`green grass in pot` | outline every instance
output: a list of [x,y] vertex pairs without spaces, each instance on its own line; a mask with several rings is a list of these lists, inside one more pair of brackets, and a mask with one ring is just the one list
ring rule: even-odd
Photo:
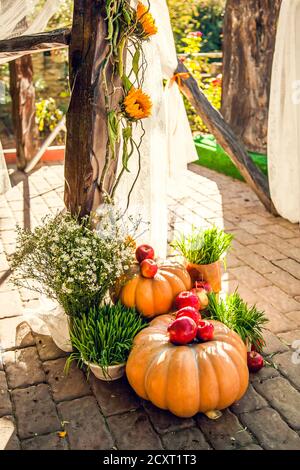
[[133,343],[133,340],[137,333],[147,325],[146,321],[140,316],[134,308],[127,308],[119,303],[115,305],[106,304],[98,308],[93,308],[86,314],[72,319],[72,326],[70,334],[72,344],[74,351],[69,357],[66,364],[66,371],[68,371],[72,361],[77,359],[80,367],[85,363],[92,363],[100,366],[105,373],[109,366],[122,364],[126,362]]
[[206,230],[193,228],[190,234],[186,235],[181,233],[172,243],[173,248],[183,256],[189,263],[200,265],[207,265],[218,261],[230,247],[234,235],[225,233],[224,231],[215,226]]
[[246,302],[243,301],[237,291],[223,299],[218,301],[215,294],[209,294],[209,304],[206,313],[208,318],[219,321],[238,334],[246,344],[253,345],[257,351],[261,352],[262,348],[266,345],[263,336],[263,326],[268,320],[266,317],[264,312],[257,309],[255,305],[249,307]]

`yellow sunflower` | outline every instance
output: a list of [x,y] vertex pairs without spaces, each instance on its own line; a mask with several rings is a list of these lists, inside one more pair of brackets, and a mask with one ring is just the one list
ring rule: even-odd
[[124,105],[126,114],[132,119],[137,120],[149,117],[151,114],[152,107],[152,103],[150,97],[146,94],[139,88],[131,87],[131,88],[124,100]]
[[137,19],[143,30],[144,36],[144,37],[148,37],[157,33],[157,29],[154,18],[148,10],[148,8],[140,2],[138,2],[137,9]]

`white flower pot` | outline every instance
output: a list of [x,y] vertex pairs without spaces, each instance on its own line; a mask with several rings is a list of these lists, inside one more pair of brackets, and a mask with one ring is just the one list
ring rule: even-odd
[[96,364],[87,362],[84,363],[88,366],[95,376],[97,378],[104,381],[113,381],[118,379],[122,377],[125,373],[125,369],[126,363],[110,366],[104,369],[100,366]]

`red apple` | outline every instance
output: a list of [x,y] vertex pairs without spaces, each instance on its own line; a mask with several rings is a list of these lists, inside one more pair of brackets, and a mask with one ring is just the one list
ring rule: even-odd
[[154,278],[158,270],[158,268],[157,264],[154,260],[150,259],[146,259],[142,261],[140,265],[140,270],[143,277],[148,278]]
[[247,353],[247,362],[248,368],[250,372],[258,372],[264,365],[264,360],[262,356],[258,353],[256,351],[252,351]]
[[202,341],[209,341],[213,339],[214,333],[214,328],[213,324],[206,320],[201,320],[198,325],[197,334],[197,338]]
[[185,307],[179,310],[176,315],[176,319],[181,317],[186,316],[193,319],[197,325],[201,319],[201,316],[198,310],[193,307],[188,307]]
[[196,281],[194,287],[196,289],[204,289],[209,293],[211,293],[213,291],[211,285],[206,281]]
[[208,295],[207,294],[208,292],[203,288],[193,288],[191,291],[192,293],[198,297],[199,305],[199,310],[205,310],[207,307],[209,303]]
[[135,255],[138,262],[141,263],[143,260],[148,259],[154,259],[155,254],[154,251],[154,250],[150,245],[144,244],[145,245],[140,245],[136,250]]
[[197,332],[197,326],[194,320],[186,316],[184,316],[174,320],[169,326],[168,329],[170,340],[173,344],[180,345],[188,344],[194,340],[196,336]]
[[177,295],[174,302],[176,310],[179,310],[185,307],[192,307],[198,310],[199,310],[200,307],[200,303],[197,295],[196,295],[192,292],[188,291],[184,291]]

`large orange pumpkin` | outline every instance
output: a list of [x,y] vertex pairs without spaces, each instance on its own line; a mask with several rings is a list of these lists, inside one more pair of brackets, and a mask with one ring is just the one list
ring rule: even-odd
[[173,315],[164,315],[154,319],[149,326],[140,332],[135,338],[132,351],[129,356],[126,367],[126,373],[130,384],[137,394],[144,399],[149,400],[159,408],[167,410],[180,417],[190,417],[199,412],[207,412],[217,410],[222,410],[241,398],[247,390],[249,378],[246,346],[238,335],[220,322],[212,321],[214,325],[214,340],[204,343],[194,343],[184,346],[177,346],[170,343],[167,328],[174,319]]
[[190,276],[184,267],[177,263],[167,262],[160,265],[157,273],[153,279],[145,278],[141,275],[139,265],[134,265],[129,276],[129,280],[122,288],[118,296],[121,302],[128,307],[134,307],[144,316],[149,318],[170,312],[174,299],[180,292],[191,289],[192,285]]

